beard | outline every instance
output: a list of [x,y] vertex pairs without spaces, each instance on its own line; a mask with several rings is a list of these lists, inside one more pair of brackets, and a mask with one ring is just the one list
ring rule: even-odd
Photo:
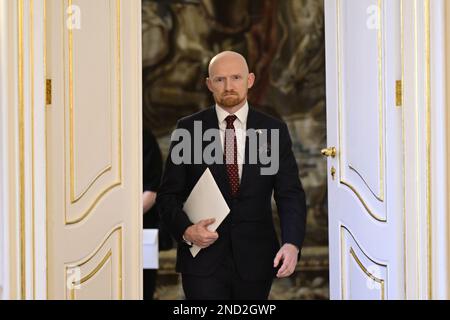
[[236,93],[234,92],[231,94],[223,95],[218,98],[216,102],[221,106],[225,107],[226,108],[231,108],[238,105],[244,101],[246,97],[242,98]]

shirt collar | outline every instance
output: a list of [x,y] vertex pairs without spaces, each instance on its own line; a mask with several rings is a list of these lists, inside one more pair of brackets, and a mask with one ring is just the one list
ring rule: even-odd
[[[242,124],[246,124],[249,109],[248,102],[246,102],[238,111],[234,113]],[[219,124],[223,122],[227,116],[231,115],[225,110],[216,104],[215,108]]]

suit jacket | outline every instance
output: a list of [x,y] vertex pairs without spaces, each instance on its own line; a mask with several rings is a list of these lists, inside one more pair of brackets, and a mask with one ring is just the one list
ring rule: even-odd
[[[280,220],[282,243],[291,243],[301,249],[305,235],[306,211],[305,194],[298,176],[298,168],[292,150],[292,143],[285,123],[262,113],[250,107],[247,119],[247,129],[279,129],[279,171],[273,175],[261,175],[260,170],[264,165],[260,163],[249,164],[249,138],[246,139],[245,157],[238,197],[232,197],[224,164],[173,164],[170,154],[176,143],[172,142],[157,200],[157,204],[161,217],[178,243],[176,271],[183,273],[204,276],[211,274],[219,264],[225,255],[231,250],[239,275],[246,280],[260,280],[273,277],[277,272],[273,267],[273,260],[280,246],[276,234],[272,217],[271,198],[273,192]],[[184,203],[196,183],[208,166],[230,209],[230,213],[217,230],[219,237],[214,244],[204,249],[193,259],[187,244],[183,242],[182,237],[185,231],[192,223],[182,209]],[[177,121],[177,128],[187,129],[193,136],[194,128],[194,121],[202,121],[202,132],[212,128],[219,129],[216,112],[214,106]],[[202,142],[203,149],[211,142]],[[194,149],[192,140],[192,158]]]

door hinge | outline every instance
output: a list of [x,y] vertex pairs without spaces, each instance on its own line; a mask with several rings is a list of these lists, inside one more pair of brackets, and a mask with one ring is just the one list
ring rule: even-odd
[[51,105],[52,103],[52,81],[51,79],[47,79],[46,82],[46,105]]
[[402,80],[397,80],[396,83],[396,106],[399,107],[403,105],[403,89]]

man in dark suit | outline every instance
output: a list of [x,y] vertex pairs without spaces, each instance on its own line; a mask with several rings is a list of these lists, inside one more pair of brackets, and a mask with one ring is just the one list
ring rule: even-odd
[[[213,163],[202,160],[179,163],[175,161],[173,151],[178,142],[172,142],[157,200],[160,215],[178,242],[176,270],[182,273],[183,288],[187,299],[268,299],[273,277],[288,277],[293,273],[299,258],[305,234],[306,214],[305,194],[298,176],[298,169],[292,150],[292,143],[285,123],[255,110],[247,105],[247,94],[255,79],[254,74],[249,72],[245,59],[238,53],[226,51],[214,57],[209,64],[209,76],[206,82],[216,101],[215,106],[179,120],[176,128],[193,135],[200,125],[202,135],[206,130],[215,129],[219,132],[219,157],[226,161]],[[231,211],[216,231],[212,232],[207,228],[215,219],[205,219],[196,224],[192,223],[182,208],[186,199],[205,169],[209,168]],[[253,153],[273,153],[279,169],[270,174],[262,174],[262,169],[267,168],[267,163],[250,161]],[[272,218],[271,199],[273,191],[280,219],[282,244],[280,249]],[[262,135],[257,135],[258,149],[251,148],[250,137],[240,134],[252,129],[258,133],[265,129],[278,135],[267,134],[268,140],[261,146]],[[208,142],[201,141],[202,150],[195,147],[196,141],[191,140],[190,150],[183,150],[183,156],[191,155],[192,160],[200,150],[203,156]],[[203,248],[194,259],[191,254],[189,248],[192,243]]]

